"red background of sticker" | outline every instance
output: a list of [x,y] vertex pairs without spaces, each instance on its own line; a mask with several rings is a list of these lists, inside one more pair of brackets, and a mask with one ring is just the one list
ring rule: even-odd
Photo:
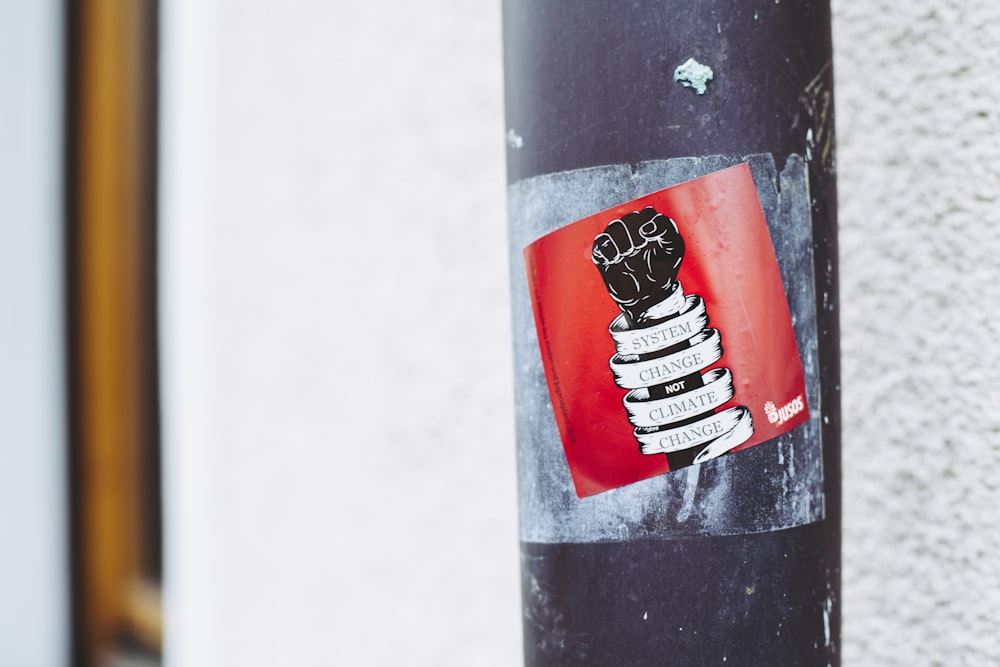
[[737,450],[765,442],[807,421],[808,408],[780,426],[769,423],[762,407],[769,399],[779,408],[800,395],[805,402],[804,380],[787,304],[770,237],[748,166],[741,164],[635,199],[566,226],[539,239],[523,251],[543,364],[565,453],[578,496],[585,497],[670,471],[664,455],[642,456],[622,402],[626,391],[615,384],[608,363],[615,350],[608,326],[620,311],[609,295],[591,258],[593,240],[613,219],[648,206],[674,219],[687,247],[678,277],[686,294],[699,294],[705,301],[711,326],[721,331],[724,356],[714,367],[728,367],[734,376],[735,396],[725,407],[743,405],[751,410],[755,434]]

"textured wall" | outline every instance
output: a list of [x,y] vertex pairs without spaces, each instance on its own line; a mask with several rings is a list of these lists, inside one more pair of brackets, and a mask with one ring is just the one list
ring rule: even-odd
[[837,0],[835,7],[835,67],[838,113],[842,291],[844,450],[844,642],[846,665],[983,665],[1000,663],[1000,496],[1000,323],[1000,78],[1000,5],[992,0],[899,3]]
[[[164,324],[168,555],[168,660],[184,667],[293,664],[511,665],[520,653],[501,96],[499,3],[456,0],[404,3],[387,0],[263,2],[179,0],[165,4]],[[846,665],[982,665],[1000,662],[996,615],[1000,605],[1000,513],[996,506],[1000,461],[998,288],[1000,152],[1000,6],[992,0],[944,3],[837,0],[834,30],[840,152],[845,493],[844,652]]]

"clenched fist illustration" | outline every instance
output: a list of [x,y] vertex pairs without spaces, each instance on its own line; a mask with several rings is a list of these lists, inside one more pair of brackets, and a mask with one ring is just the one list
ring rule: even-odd
[[594,240],[592,252],[594,262],[601,274],[608,292],[621,309],[632,325],[643,322],[649,309],[672,295],[679,286],[677,277],[685,249],[684,242],[673,220],[649,206],[640,211],[631,213],[613,221]]

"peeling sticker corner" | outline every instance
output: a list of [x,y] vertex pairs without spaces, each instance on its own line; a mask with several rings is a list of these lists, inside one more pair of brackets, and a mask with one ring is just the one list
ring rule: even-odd
[[674,80],[684,86],[693,88],[698,95],[704,95],[707,90],[707,83],[712,80],[714,75],[713,71],[710,67],[699,62],[693,58],[689,58],[686,62],[676,68],[674,74]]

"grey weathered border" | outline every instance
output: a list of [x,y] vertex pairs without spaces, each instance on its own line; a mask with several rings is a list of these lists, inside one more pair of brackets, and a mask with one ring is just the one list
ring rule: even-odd
[[[779,172],[772,154],[717,156],[650,161],[634,165],[611,165],[545,175],[513,183],[508,190],[518,461],[521,540],[536,542],[598,542],[642,538],[668,539],[697,535],[730,535],[779,530],[823,519],[821,420],[810,206],[806,161],[799,155],[788,156]],[[773,441],[702,464],[583,499],[576,497],[555,423],[540,356],[526,282],[522,248],[543,235],[608,207],[743,162],[748,162],[771,235],[806,376],[807,396],[811,409],[810,421]]]

